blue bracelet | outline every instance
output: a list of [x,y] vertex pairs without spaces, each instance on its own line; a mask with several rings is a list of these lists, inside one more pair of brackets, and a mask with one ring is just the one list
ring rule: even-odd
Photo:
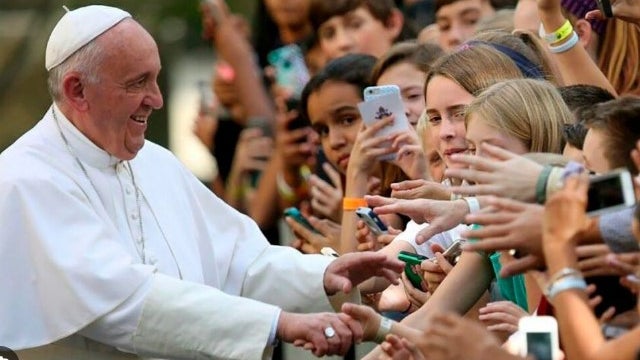
[[567,51],[574,47],[579,41],[579,37],[575,31],[574,30],[570,38],[565,42],[557,46],[551,46],[550,44],[549,48],[550,52],[556,54],[562,53]]
[[568,290],[575,289],[585,290],[587,288],[587,284],[582,276],[566,276],[551,284],[548,289],[548,293],[547,297],[550,301],[557,295],[561,292]]

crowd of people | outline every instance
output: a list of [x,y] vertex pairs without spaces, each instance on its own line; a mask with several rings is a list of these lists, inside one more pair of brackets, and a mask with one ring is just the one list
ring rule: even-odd
[[[218,161],[218,175],[210,185],[197,180],[170,152],[144,138],[153,111],[164,106],[157,80],[161,67],[157,46],[150,34],[125,10],[95,4],[68,11],[52,30],[44,55],[52,104],[37,125],[0,154],[0,280],[12,286],[11,294],[0,299],[0,345],[15,350],[21,359],[228,359],[281,358],[279,342],[289,343],[319,356],[338,355],[353,359],[353,345],[363,342],[379,343],[363,359],[522,359],[542,356],[529,351],[521,320],[551,315],[557,321],[560,347],[555,359],[640,359],[640,310],[637,297],[640,284],[640,211],[633,200],[609,210],[593,212],[589,177],[630,172],[633,180],[630,196],[640,192],[640,3],[630,0],[259,0],[255,21],[250,24],[220,0],[201,2],[203,37],[215,50],[211,86],[215,101],[202,101],[193,131]],[[404,111],[369,118],[364,110],[370,88],[397,91]],[[383,223],[376,229],[358,215],[368,206]],[[406,131],[384,132],[406,119]],[[412,266],[397,259],[406,255],[420,260]],[[604,193],[606,203],[615,202],[616,193]]]

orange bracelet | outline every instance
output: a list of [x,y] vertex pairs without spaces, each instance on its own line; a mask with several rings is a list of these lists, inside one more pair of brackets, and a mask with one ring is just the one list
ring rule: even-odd
[[356,210],[356,209],[360,207],[364,207],[369,206],[364,198],[352,198],[346,197],[344,198],[343,199],[343,210],[350,211]]

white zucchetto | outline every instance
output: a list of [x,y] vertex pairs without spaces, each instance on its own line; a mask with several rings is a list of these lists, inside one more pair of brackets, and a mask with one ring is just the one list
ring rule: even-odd
[[46,49],[45,64],[47,72],[63,62],[78,50],[100,35],[126,18],[132,17],[128,12],[113,7],[98,5],[91,5],[66,12],[56,25],[49,38]]

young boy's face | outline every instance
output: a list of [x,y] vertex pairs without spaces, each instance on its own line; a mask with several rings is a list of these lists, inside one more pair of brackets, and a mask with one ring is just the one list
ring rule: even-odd
[[439,45],[446,51],[451,51],[474,35],[478,21],[483,17],[492,15],[495,11],[487,0],[459,0],[439,8],[436,14],[436,22],[439,32]]
[[379,57],[389,49],[400,32],[402,25],[402,19],[393,19],[386,25],[381,21],[375,18],[364,5],[352,11],[341,15],[332,17],[321,25],[318,30],[318,34],[321,48],[328,60],[334,59],[350,53],[360,53],[367,54]]

